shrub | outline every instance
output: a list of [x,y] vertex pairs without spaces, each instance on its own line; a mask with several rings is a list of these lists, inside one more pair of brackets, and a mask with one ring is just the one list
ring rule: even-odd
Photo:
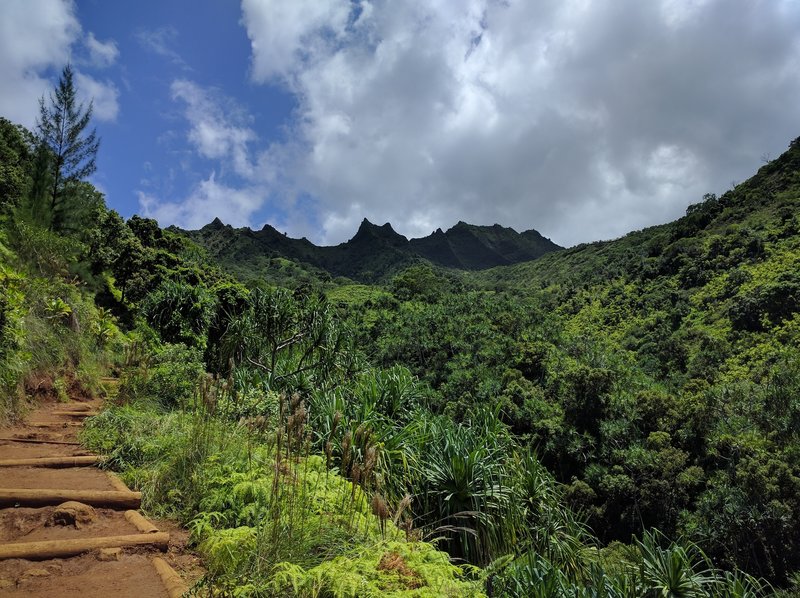
[[146,360],[138,367],[124,375],[120,386],[119,397],[124,400],[144,399],[157,402],[163,409],[172,409],[178,407],[191,405],[196,393],[200,381],[205,373],[201,350],[181,344],[167,344],[155,352],[151,359]]

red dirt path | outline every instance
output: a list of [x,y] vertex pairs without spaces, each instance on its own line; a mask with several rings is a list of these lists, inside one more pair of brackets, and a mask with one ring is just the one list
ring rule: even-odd
[[[161,556],[186,580],[188,587],[200,574],[198,559],[186,550],[188,533],[170,522],[154,521],[160,530],[170,532],[170,546],[166,555],[147,548],[124,548],[116,554],[97,551],[70,558],[35,561],[19,559],[0,560],[0,596],[64,598],[168,598],[168,594],[151,561],[152,556]],[[102,406],[100,401],[73,401],[69,403],[46,402],[28,416],[26,422],[0,430],[0,460],[87,455],[87,451],[78,445],[14,442],[15,438],[31,438],[64,442],[76,442],[79,428],[72,423],[84,419],[72,413],[59,415],[54,412],[86,409],[96,413]],[[135,534],[139,531],[124,518],[123,512],[95,507],[93,520],[79,526],[53,524],[52,517],[55,506],[39,508],[20,507],[0,509],[0,545],[49,540],[62,540]],[[25,467],[0,467],[0,488],[50,488],[80,490],[115,490],[106,473],[96,468],[76,467],[60,469]]]

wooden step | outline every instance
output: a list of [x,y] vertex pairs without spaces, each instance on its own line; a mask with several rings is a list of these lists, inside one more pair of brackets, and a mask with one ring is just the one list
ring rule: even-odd
[[80,443],[76,441],[67,441],[51,439],[29,438],[3,437],[0,437],[0,442],[16,442],[21,443],[44,444],[67,445],[80,446]]
[[103,463],[105,458],[95,455],[89,455],[87,456],[45,457],[0,460],[0,467],[38,467],[59,468],[80,467],[96,465]]
[[0,560],[11,559],[43,560],[72,557],[96,549],[135,546],[153,546],[165,553],[168,547],[169,534],[165,532],[160,532],[149,534],[138,534],[62,540],[10,543],[0,545]]
[[153,557],[152,562],[162,581],[167,591],[170,598],[180,598],[188,592],[189,588],[180,577],[168,563],[159,557]]
[[159,529],[151,522],[141,515],[138,511],[132,510],[127,510],[124,515],[125,519],[131,524],[138,529],[140,533],[147,534],[158,533]]
[[50,412],[51,415],[58,416],[85,418],[95,416],[100,413],[97,411],[78,411],[60,410]]
[[56,505],[69,501],[76,501],[92,506],[119,509],[138,509],[141,504],[141,492],[129,492],[98,490],[44,489],[16,488],[2,488],[0,492],[0,507],[16,506],[37,507]]
[[88,412],[94,410],[94,406],[90,404],[80,403],[69,403],[65,404],[61,404],[57,409],[60,410],[72,412]]

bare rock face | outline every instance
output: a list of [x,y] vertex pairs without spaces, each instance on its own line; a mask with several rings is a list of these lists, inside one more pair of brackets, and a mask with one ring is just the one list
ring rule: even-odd
[[95,510],[91,506],[75,501],[68,501],[57,506],[50,517],[47,523],[48,526],[73,526],[78,529],[93,522],[96,518]]

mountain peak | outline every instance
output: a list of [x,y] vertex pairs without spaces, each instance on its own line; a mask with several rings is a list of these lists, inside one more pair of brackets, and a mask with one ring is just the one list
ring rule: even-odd
[[352,242],[359,241],[364,241],[370,239],[379,239],[393,245],[404,245],[408,242],[407,238],[395,231],[389,222],[380,226],[372,223],[366,218],[364,218],[356,234],[351,240]]
[[225,225],[221,220],[219,217],[215,217],[212,222],[208,224],[204,227],[202,228],[217,230],[221,229],[225,227]]

